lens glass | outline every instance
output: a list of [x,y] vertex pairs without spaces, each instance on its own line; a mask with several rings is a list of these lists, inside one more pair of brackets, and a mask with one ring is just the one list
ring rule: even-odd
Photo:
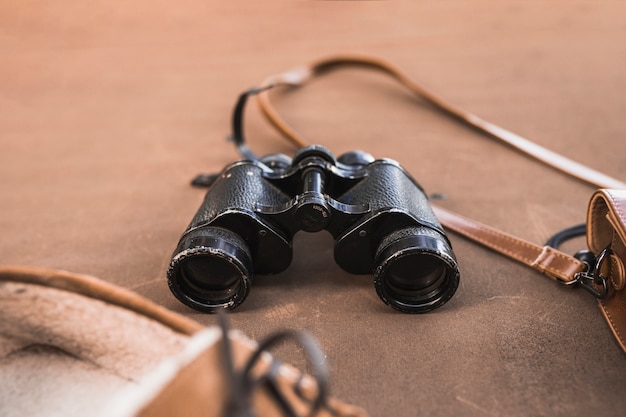
[[196,296],[213,303],[219,303],[227,301],[236,295],[241,285],[242,273],[229,259],[221,256],[201,255],[197,255],[189,258],[184,261],[180,268],[182,278],[185,286]]
[[433,310],[446,303],[456,291],[459,283],[459,273],[455,258],[446,239],[436,231],[423,227],[396,230],[383,239],[377,251],[374,270],[375,286],[378,294],[384,302],[401,311],[409,313],[421,313]]
[[441,287],[446,277],[446,269],[442,261],[435,257],[422,253],[411,253],[403,256],[391,263],[388,268],[386,276],[386,283],[390,290],[398,296],[407,297],[419,297],[426,296]]

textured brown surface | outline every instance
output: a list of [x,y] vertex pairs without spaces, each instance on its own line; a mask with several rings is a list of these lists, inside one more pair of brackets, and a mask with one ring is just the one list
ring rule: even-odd
[[136,388],[141,377],[155,369],[164,359],[180,353],[188,341],[188,336],[177,333],[170,328],[127,309],[62,290],[7,280],[4,275],[0,280],[0,373],[0,413],[4,416],[64,416],[89,415],[106,416],[103,410],[125,390]]
[[[238,156],[225,140],[236,95],[270,75],[332,52],[352,52],[380,54],[456,104],[539,143],[622,179],[626,178],[625,124],[626,89],[626,4],[615,2],[564,2],[516,4],[505,2],[296,1],[58,2],[0,0],[0,262],[58,268],[91,274],[121,285],[209,325],[216,318],[189,311],[170,295],[164,276],[171,252],[205,194],[187,183],[198,172],[219,170]],[[625,407],[626,361],[588,293],[563,289],[533,272],[452,235],[453,244],[462,269],[462,284],[452,301],[431,315],[407,316],[393,312],[377,299],[370,277],[345,274],[332,261],[332,240],[327,234],[297,234],[292,267],[278,276],[258,278],[248,299],[232,317],[233,325],[256,339],[279,327],[309,329],[322,343],[332,368],[333,394],[368,409],[372,415],[621,415]],[[360,147],[379,157],[397,158],[429,191],[447,194],[441,205],[536,242],[543,242],[552,232],[584,220],[587,201],[593,190],[555,173],[444,118],[420,104],[380,74],[346,70],[325,77],[290,95],[277,94],[275,103],[289,121],[313,141],[327,145],[336,153]],[[267,127],[252,106],[246,125],[252,148],[260,153],[292,150]],[[286,352],[286,359],[297,363],[298,355]]]

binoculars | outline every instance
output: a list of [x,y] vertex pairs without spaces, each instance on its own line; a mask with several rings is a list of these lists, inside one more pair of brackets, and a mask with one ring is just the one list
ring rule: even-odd
[[299,149],[292,159],[282,154],[272,154],[258,160],[242,160],[227,166],[212,182],[203,203],[181,238],[173,254],[167,273],[169,288],[181,302],[199,311],[208,312],[235,308],[243,302],[249,293],[255,275],[280,273],[290,265],[292,258],[292,237],[299,231],[312,232],[327,230],[334,238],[334,259],[341,268],[352,274],[373,274],[375,288],[381,300],[395,309],[408,313],[426,312],[441,306],[453,296],[459,284],[458,266],[449,241],[434,213],[422,188],[398,162],[388,159],[376,159],[362,151],[347,152],[336,159],[330,151],[318,144]]

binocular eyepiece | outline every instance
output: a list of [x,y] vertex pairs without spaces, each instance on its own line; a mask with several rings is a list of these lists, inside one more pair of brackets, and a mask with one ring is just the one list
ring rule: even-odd
[[376,159],[362,151],[348,152],[337,159],[324,147],[314,145],[303,148],[291,159],[283,155],[271,155],[259,160],[243,160],[227,166],[212,182],[203,203],[178,243],[168,269],[168,284],[174,295],[185,304],[199,311],[212,312],[224,308],[231,309],[241,304],[249,293],[254,276],[281,272],[290,265],[292,257],[292,237],[299,231],[315,232],[326,230],[335,238],[334,257],[338,265],[347,272],[357,274],[373,274],[376,291],[380,298],[395,309],[408,313],[418,313],[430,311],[446,303],[454,294],[459,284],[459,270],[448,239],[433,212],[421,187],[397,162],[387,159]]

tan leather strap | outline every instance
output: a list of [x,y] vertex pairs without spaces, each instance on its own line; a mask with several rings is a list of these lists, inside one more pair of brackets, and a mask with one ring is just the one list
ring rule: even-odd
[[[613,188],[626,189],[626,183],[622,182],[549,150],[505,129],[484,120],[449,103],[415,82],[400,69],[387,61],[376,57],[348,55],[339,55],[321,59],[306,66],[270,77],[263,82],[261,88],[273,86],[300,86],[314,76],[339,66],[354,66],[367,67],[382,71],[391,76],[424,100],[445,113],[539,161],[555,169],[587,183],[602,188]],[[510,258],[541,272],[550,278],[566,283],[576,281],[575,275],[585,269],[585,265],[577,259],[550,247],[537,245],[435,206],[435,212],[444,226]],[[263,113],[271,124],[275,126],[282,134],[298,146],[306,146],[308,141],[284,121],[272,106],[267,89],[258,95],[258,102]]]
[[18,282],[43,286],[72,292],[132,311],[162,324],[181,334],[191,335],[202,330],[204,326],[184,316],[172,312],[161,306],[149,301],[133,292],[93,277],[86,275],[57,270],[35,267],[12,265],[0,265],[0,286],[3,281]]
[[[511,146],[519,151],[579,180],[601,188],[626,189],[625,183],[563,156],[503,128],[482,119],[453,105],[414,81],[402,70],[389,62],[377,57],[354,55],[339,55],[323,58],[303,67],[272,76],[265,80],[261,88],[270,85],[300,86],[313,77],[333,68],[344,66],[355,66],[372,68],[383,72],[391,76],[418,96],[441,111],[498,140]],[[269,93],[267,90],[259,94],[258,101],[261,109],[269,121],[285,136],[299,146],[306,146],[308,141],[284,121],[274,109],[269,100]]]
[[433,207],[436,215],[444,226],[514,260],[531,267],[552,279],[566,283],[571,282],[576,274],[585,270],[586,265],[582,262],[549,246],[540,246],[467,218],[438,207]]

